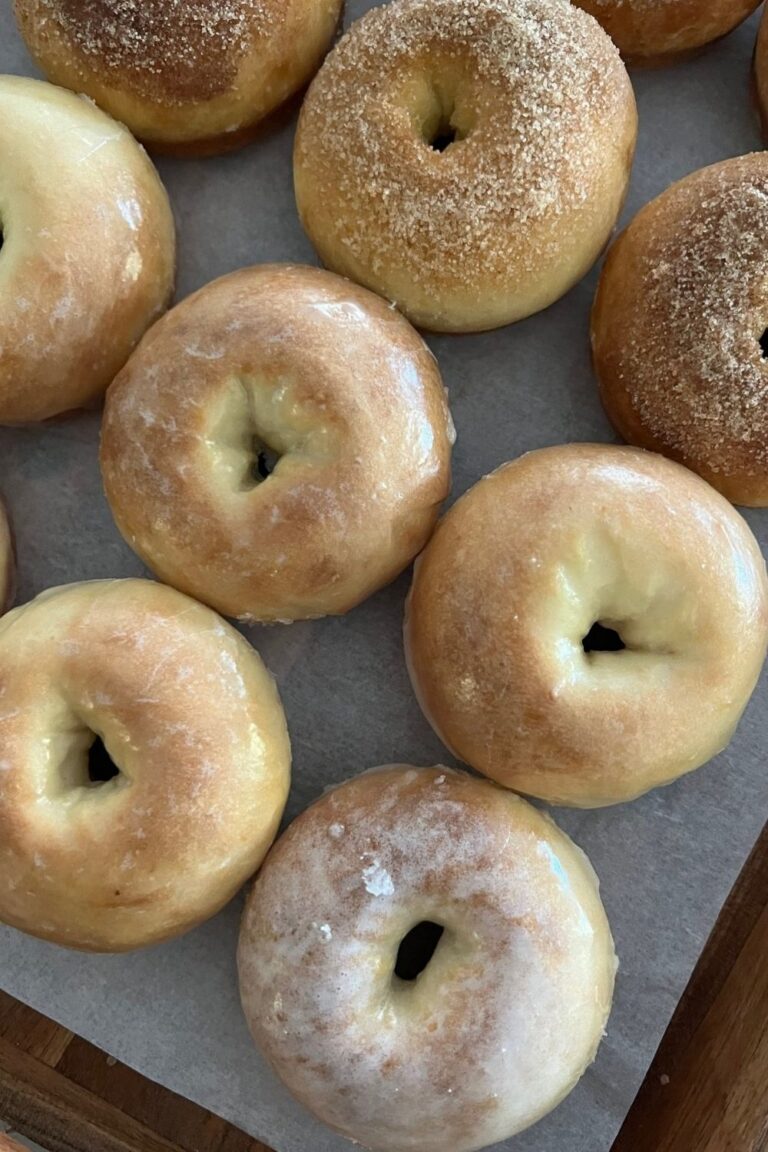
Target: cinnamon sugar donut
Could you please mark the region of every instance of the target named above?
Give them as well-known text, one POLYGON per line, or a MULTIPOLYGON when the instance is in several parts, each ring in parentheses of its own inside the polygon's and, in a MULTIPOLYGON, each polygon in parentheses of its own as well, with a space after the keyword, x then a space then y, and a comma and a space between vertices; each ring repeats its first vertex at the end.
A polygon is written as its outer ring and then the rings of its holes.
POLYGON ((51 0, 13 0, 19 28, 36 63, 53 82, 86 94, 155 150, 183 154, 209 154, 236 148, 251 139, 262 120, 309 80, 330 44, 344 0, 51 0))
POLYGON ((0 424, 41 420, 97 401, 147 329, 167 306, 173 289, 175 262, 174 225, 168 198, 151 162, 125 129, 85 100, 45 82, 7 75, 0 78, 0 424))
POLYGON ((768 504, 768 200, 768 154, 760 152, 719 163, 689 175, 642 209, 611 249, 602 274, 592 314, 592 342, 594 363, 606 412, 619 433, 631 443, 670 455, 699 473, 735 503, 760 506, 768 504))
POLYGON ((416 324, 436 330, 468 331, 492 328, 518 320, 551 304, 587 272, 610 236, 625 194, 636 138, 636 110, 631 85, 615 48, 597 24, 565 0, 394 0, 357 20, 328 58, 311 87, 301 112, 293 167, 301 221, 325 264, 391 299, 416 324))
POLYGON ((768 643, 768 583, 764 559, 748 526, 726 500, 694 474, 663 457, 624 447, 571 445, 531 452, 482 480, 449 511, 417 563, 406 614, 406 649, 412 681, 427 719, 455 755, 500 783, 554 803, 590 807, 626 801, 698 767, 725 747, 757 682, 768 643))
POLYGON ((268 264, 226 276, 183 302, 153 329, 109 391, 103 420, 101 459, 107 495, 120 530, 131 545, 161 578, 225 613, 245 620, 284 621, 344 613, 397 576, 427 542, 450 486, 450 458, 454 432, 436 359, 407 321, 372 294, 320 269, 268 264))
POLYGON ((553 1109, 572 1088, 595 1056, 610 1009, 616 961, 609 927, 599 896, 596 877, 583 853, 546 816, 512 794, 447 768, 417 769, 394 765, 367 773, 326 794, 293 823, 269 855, 249 897, 242 925, 238 956, 243 1007, 256 1043, 292 1093, 330 1127, 367 1148, 387 1152, 468 1152, 514 1135, 553 1109))
POLYGON ((174 936, 216 913, 258 867, 277 830, 288 790, 290 753, 284 717, 275 686, 260 659, 241 636, 209 610, 167 587, 139 579, 73 585, 50 591, 0 619, 0 919, 30 934, 74 948, 115 953, 174 936))
POLYGON ((572 0, 580 7, 595 17, 611 37, 628 63, 637 66, 661 66, 683 58, 731 32, 759 6, 760 0, 572 0))

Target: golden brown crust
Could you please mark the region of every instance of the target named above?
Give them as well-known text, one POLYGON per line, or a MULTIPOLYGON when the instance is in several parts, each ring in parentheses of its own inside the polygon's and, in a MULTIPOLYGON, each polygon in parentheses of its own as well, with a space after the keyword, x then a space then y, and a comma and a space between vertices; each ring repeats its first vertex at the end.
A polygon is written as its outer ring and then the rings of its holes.
POLYGON ((556 803, 588 807, 625 801, 698 767, 725 747, 753 689, 764 659, 768 634, 768 582, 760 549, 743 519, 717 492, 688 470, 660 456, 622 447, 571 445, 529 453, 478 483, 444 518, 417 564, 406 615, 406 645, 412 681, 423 708, 436 731, 457 756, 502 784, 556 803), (596 622, 619 633, 626 649, 589 651, 582 644, 596 622))
POLYGON ((606 260, 592 314, 592 352, 604 406, 613 424, 628 442, 669 455, 695 470, 737 504, 764 505, 768 502, 768 360, 761 344, 768 317, 768 154, 757 153, 700 169, 647 205, 614 244, 606 260))
POLYGON ((175 267, 174 223, 167 195, 149 159, 125 129, 86 101, 51 85, 22 77, 0 77, 0 224, 4 241, 0 253, 0 424, 39 420, 97 401, 151 323, 166 308, 172 293, 175 267))
POLYGON ((637 115, 630 82, 616 50, 596 23, 564 0, 395 0, 358 20, 330 55, 308 92, 298 126, 294 162, 297 202, 303 224, 325 264, 393 300, 415 323, 427 328, 463 331, 497 327, 547 306, 584 274, 607 242, 622 203, 634 149, 637 115), (429 144, 447 130, 456 133, 456 141, 441 153, 429 144))
POLYGON ((282 621, 345 612, 400 573, 428 539, 449 489, 453 429, 437 364, 423 341, 402 317, 369 292, 319 269, 267 264, 226 276, 182 303, 153 329, 109 391, 103 423, 101 460, 107 495, 121 532, 146 563, 165 580, 237 618, 282 621), (257 445, 265 445, 280 457, 273 474, 259 483, 257 445))
POLYGON ((0 619, 0 873, 0 920, 58 944, 94 951, 122 951, 173 936, 214 914, 256 869, 276 832, 288 790, 290 753, 284 717, 273 681, 249 644, 214 613, 167 587, 138 579, 74 585, 49 592, 0 619), (89 782, 87 752, 96 734, 121 774, 100 786, 89 782))
POLYGON ((753 67, 753 76, 754 92, 760 117, 764 142, 768 143, 768 17, 764 8, 757 37, 753 67))
MULTIPOLYGON (((263 118, 239 128, 211 135, 201 135, 193 139, 183 140, 165 138, 161 139, 145 140, 146 147, 154 155, 180 158, 199 159, 226 155, 254 142, 266 139, 273 133, 284 129, 296 114, 301 102, 302 93, 300 91, 263 118)), ((201 132, 209 130, 201 128, 201 132)))
POLYGON ((14 0, 20 30, 38 64, 52 81, 88 94, 100 105, 129 126, 139 138, 163 151, 197 154, 233 149, 252 137, 259 122, 308 81, 327 49, 340 14, 341 0, 14 0))
POLYGON ((44 44, 54 38, 65 40, 73 52, 80 54, 86 64, 109 84, 131 87, 140 98, 172 104, 204 101, 227 90, 235 79, 241 61, 254 42, 272 35, 285 17, 285 5, 277 0, 156 0, 44 0, 15 0, 15 11, 23 34, 44 44))
POLYGON ((549 819, 513 794, 447 768, 416 769, 398 765, 372 770, 327 793, 291 825, 269 856, 249 898, 243 920, 238 956, 243 1007, 255 1039, 288 1088, 325 1123, 368 1148, 397 1152, 467 1152, 503 1140, 531 1124, 565 1097, 593 1058, 609 1012, 615 968, 611 934, 588 860, 549 819), (445 928, 435 953, 414 983, 402 980, 394 970, 402 937, 423 920, 445 928))
POLYGON ((759 6, 760 0, 573 0, 577 5, 595 17, 609 34, 627 62, 634 66, 655 67, 679 61, 729 33, 745 20, 759 6))

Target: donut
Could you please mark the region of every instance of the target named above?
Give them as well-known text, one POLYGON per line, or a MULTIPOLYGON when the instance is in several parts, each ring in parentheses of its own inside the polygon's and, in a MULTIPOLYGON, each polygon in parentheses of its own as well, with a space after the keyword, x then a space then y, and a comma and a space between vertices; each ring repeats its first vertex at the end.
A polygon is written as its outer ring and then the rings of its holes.
POLYGON ((167 195, 150 161, 125 129, 87 101, 44 82, 3 75, 0 88, 0 424, 41 420, 97 401, 151 323, 164 311, 172 295, 175 260, 174 224, 167 195))
POLYGON ((745 522, 726 500, 693 473, 662 457, 623 446, 565 445, 529 453, 480 481, 447 513, 417 565, 406 611, 405 642, 411 678, 421 706, 438 735, 457 757, 503 785, 557 804, 591 808, 629 800, 700 766, 725 747, 756 684, 768 642, 768 583, 761 551, 745 522))
POLYGON ((768 506, 768 249, 768 154, 756 153, 706 167, 672 186, 640 212, 608 252, 591 316, 593 359, 605 411, 620 435, 631 444, 667 454, 700 474, 736 504, 768 506))
POLYGON ((318 67, 333 38, 344 0, 68 0, 14 0, 15 15, 22 35, 36 63, 51 81, 89 96, 155 151, 178 154, 205 155, 231 150, 251 140, 264 119, 307 83, 318 67))
POLYGON ((701 48, 731 32, 759 6, 760 0, 572 0, 598 20, 617 46, 625 60, 631 65, 653 67, 666 65, 696 53, 701 48))
POLYGON ((0 920, 47 941, 89 951, 120 952, 174 936, 215 914, 258 867, 276 832, 289 787, 290 751, 284 716, 273 680, 246 641, 211 611, 167 587, 140 580, 116 580, 72 585, 50 591, 0 619, 0 920))
POLYGON ((635 145, 637 118, 632 88, 617 51, 597 24, 566 0, 394 0, 357 20, 328 58, 308 92, 299 121, 294 154, 295 191, 302 224, 325 265, 391 299, 414 323, 428 329, 459 332, 490 329, 524 318, 558 299, 589 270, 610 236, 624 198, 635 145))
POLYGON ((391 766, 362 775, 326 794, 292 824, 269 855, 248 899, 240 935, 238 961, 243 1009, 257 1045, 293 1095, 331 1128, 367 1148, 387 1152, 468 1152, 514 1135, 547 1113, 571 1090, 594 1057, 610 1011, 616 963, 610 930, 589 860, 549 818, 513 794, 450 769, 391 766))
POLYGON ((231 616, 244 620, 285 621, 344 613, 399 574, 426 543, 450 486, 450 457, 454 431, 435 359, 409 324, 376 296, 320 269, 267 264, 224 277, 182 303, 152 330, 109 390, 103 423, 101 457, 106 493, 120 532, 160 578, 231 616))

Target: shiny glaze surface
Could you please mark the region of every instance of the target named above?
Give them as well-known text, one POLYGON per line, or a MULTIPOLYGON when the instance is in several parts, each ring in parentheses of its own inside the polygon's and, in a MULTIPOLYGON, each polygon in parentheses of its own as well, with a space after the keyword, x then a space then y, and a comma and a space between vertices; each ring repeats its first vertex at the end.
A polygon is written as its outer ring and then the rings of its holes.
POLYGON ((291 1091, 330 1126, 369 1148, 390 1152, 467 1152, 509 1137, 549 1111, 571 1089, 594 1056, 610 1009, 615 967, 613 945, 594 874, 585 856, 548 818, 511 793, 450 769, 393 766, 368 772, 327 793, 293 823, 269 855, 251 893, 242 924, 239 965, 243 1006, 257 1043, 291 1091), (394 973, 399 942, 415 925, 428 920, 445 928, 430 961, 414 982, 394 973))
POLYGON ((768 586, 765 563, 748 525, 721 495, 690 471, 660 456, 625 447, 569 445, 531 452, 480 481, 447 514, 417 564, 406 613, 405 638, 412 681, 426 715, 441 738, 458 757, 504 785, 555 803, 592 807, 628 800, 701 765, 726 746, 757 681, 768 642, 768 586), (596 622, 619 633, 624 649, 586 651, 583 642, 596 622))
POLYGON ((168 197, 150 161, 125 128, 85 100, 44 82, 18 77, 0 77, 0 408, 0 423, 18 423, 43 419, 97 401, 147 329, 168 305, 173 287, 175 264, 174 224, 168 197))
POLYGON ((419 336, 398 313, 367 291, 318 269, 276 264, 244 270, 217 281, 178 306, 149 334, 108 393, 102 435, 102 467, 109 501, 123 536, 160 577, 227 614, 243 619, 284 620, 343 613, 395 577, 426 543, 450 486, 450 456, 454 432, 437 363, 419 336), (260 444, 278 461, 266 480, 257 474, 260 444))
POLYGON ((49 592, 0 619, 0 919, 29 933, 71 947, 97 951, 123 951, 178 934, 218 911, 258 866, 276 832, 288 791, 291 749, 276 687, 257 654, 236 631, 210 611, 171 589, 143 580, 116 580, 66 586, 49 592), (106 782, 94 783, 89 776, 88 749, 99 736, 118 774, 106 782))

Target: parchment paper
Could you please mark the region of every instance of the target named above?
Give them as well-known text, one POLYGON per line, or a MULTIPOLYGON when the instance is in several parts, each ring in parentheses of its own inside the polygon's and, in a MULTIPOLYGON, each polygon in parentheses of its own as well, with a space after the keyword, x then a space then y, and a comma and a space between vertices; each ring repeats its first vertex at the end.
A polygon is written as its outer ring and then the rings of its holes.
MULTIPOLYGON (((556 818, 589 854, 597 870, 621 961, 614 1011, 596 1063, 566 1102, 535 1128, 502 1146, 513 1152, 607 1152, 630 1105, 715 919, 768 814, 768 719, 762 706, 764 679, 729 750, 706 768, 633 804, 595 812, 557 811, 556 818)), ((340 1152, 351 1145, 323 1129, 289 1098, 253 1049, 239 1010, 234 960, 240 902, 182 940, 123 958, 84 958, 0 928, 0 986, 153 1078, 234 1122, 282 1152, 340 1152)), ((401 649, 401 620, 406 576, 344 619, 246 631, 279 680, 293 739, 294 783, 287 817, 292 817, 327 786, 374 764, 451 762, 421 716, 407 681, 401 649)), ((588 313, 596 281, 595 271, 560 303, 522 324, 482 336, 430 338, 450 391, 457 428, 454 498, 495 466, 530 448, 567 441, 614 439, 600 408, 588 357, 588 313)), ((84 579, 143 574, 142 566, 120 539, 103 498, 97 462, 98 415, 82 415, 44 428, 0 429, 0 485, 16 525, 21 601, 52 585, 84 579)), ((179 298, 219 275, 246 264, 272 260, 315 261, 295 215, 291 179, 293 120, 265 139, 227 159, 159 163, 173 200, 180 236, 179 298)), ((700 59, 668 70, 634 75, 641 116, 640 142, 625 219, 675 179, 704 164, 761 147, 756 117, 749 100, 749 66, 757 24, 755 18, 700 59)), ((35 72, 14 27, 9 0, 0 0, 0 72, 35 72)), ((768 542, 768 511, 747 514, 765 549, 768 542)), ((351 0, 347 23, 373 4, 351 0)))

